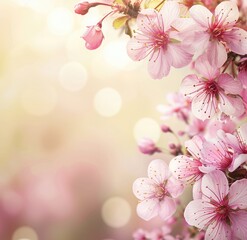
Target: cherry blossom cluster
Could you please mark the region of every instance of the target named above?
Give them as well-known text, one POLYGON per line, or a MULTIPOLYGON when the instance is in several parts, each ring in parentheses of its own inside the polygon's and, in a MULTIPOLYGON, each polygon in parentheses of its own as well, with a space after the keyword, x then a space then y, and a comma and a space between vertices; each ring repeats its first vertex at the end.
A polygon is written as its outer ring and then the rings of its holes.
POLYGON ((137 178, 133 184, 133 193, 138 198, 137 213, 139 217, 147 221, 157 216, 164 221, 163 226, 152 230, 138 229, 133 235, 134 240, 177 240, 181 239, 232 240, 245 240, 247 235, 247 116, 246 112, 247 102, 247 4, 246 0, 232 0, 228 1, 204 0, 195 1, 191 0, 148 0, 144 1, 116 0, 104 0, 97 2, 80 2, 75 7, 75 12, 84 16, 93 7, 100 5, 109 8, 109 12, 93 26, 88 26, 87 30, 82 37, 85 41, 85 47, 91 50, 98 48, 104 39, 102 24, 106 17, 114 17, 113 26, 117 29, 123 29, 130 37, 127 47, 128 56, 135 61, 148 60, 148 73, 154 79, 161 79, 169 75, 171 68, 179 68, 188 66, 191 72, 182 79, 179 91, 167 95, 167 105, 160 105, 156 108, 162 113, 161 119, 165 121, 170 117, 182 122, 184 126, 182 130, 176 130, 164 123, 160 129, 163 134, 171 134, 175 137, 176 141, 169 144, 167 148, 158 145, 148 138, 141 139, 138 145, 140 151, 144 154, 155 155, 169 154, 170 159, 169 163, 157 157, 148 164, 147 177, 137 178), (192 199, 183 207, 180 200, 184 195, 184 190, 192 186, 192 199), (179 224, 183 227, 177 228, 179 224))

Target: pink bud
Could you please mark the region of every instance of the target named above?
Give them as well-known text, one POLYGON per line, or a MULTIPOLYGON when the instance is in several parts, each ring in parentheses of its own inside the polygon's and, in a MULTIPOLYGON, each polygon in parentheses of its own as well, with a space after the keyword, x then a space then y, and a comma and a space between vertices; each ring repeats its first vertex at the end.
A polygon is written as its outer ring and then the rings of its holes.
POLYGON ((138 144, 139 149, 142 153, 151 155, 155 153, 156 152, 161 152, 161 150, 155 146, 154 142, 150 139, 146 138, 144 138, 140 140, 138 144))
POLYGON ((88 12, 89 8, 92 7, 92 6, 93 5, 88 2, 81 2, 83 3, 79 3, 75 5, 74 9, 75 13, 79 14, 84 15, 88 12))
POLYGON ((99 24, 92 26, 88 26, 88 27, 87 31, 83 34, 82 38, 86 41, 86 43, 85 45, 87 49, 92 50, 93 50, 99 47, 101 44, 104 37, 104 36, 101 29, 102 26, 101 23, 97 23, 99 24))
POLYGON ((164 124, 161 126, 161 128, 162 132, 166 133, 171 132, 172 132, 172 131, 169 126, 168 126, 164 124))

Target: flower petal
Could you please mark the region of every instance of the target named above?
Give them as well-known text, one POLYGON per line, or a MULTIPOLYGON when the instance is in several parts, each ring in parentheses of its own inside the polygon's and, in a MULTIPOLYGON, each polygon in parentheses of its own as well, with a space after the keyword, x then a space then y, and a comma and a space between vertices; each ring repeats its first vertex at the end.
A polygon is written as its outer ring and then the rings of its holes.
POLYGON ((152 53, 152 55, 149 60, 148 67, 148 71, 152 78, 155 79, 160 79, 169 74, 171 65, 171 59, 167 57, 168 56, 164 53, 163 49, 158 49, 152 53))
POLYGON ((154 198, 155 199, 148 199, 144 200, 137 205, 137 212, 138 216, 147 221, 154 217, 158 215, 159 207, 159 200, 154 198))
POLYGON ((220 67, 224 64, 227 59, 227 53, 225 48, 223 44, 219 42, 214 40, 215 41, 210 41, 210 42, 207 49, 208 49, 206 53, 207 54, 207 58, 209 62, 212 66, 220 67))
POLYGON ((246 239, 247 231, 247 211, 245 210, 239 210, 241 211, 231 212, 230 215, 231 226, 233 233, 233 239, 246 239))
POLYGON ((247 179, 243 179, 235 182, 231 185, 229 192, 229 204, 231 207, 231 208, 235 209, 239 208, 240 209, 246 209, 247 207, 247 179))
POLYGON ((224 39, 227 43, 228 47, 234 52, 240 55, 244 55, 247 54, 247 33, 245 30, 238 28, 233 28, 230 32, 228 31, 223 35, 224 39))
POLYGON ((163 22, 164 26, 164 31, 165 31, 171 28, 171 24, 177 19, 179 18, 179 12, 180 14, 179 5, 177 2, 173 1, 166 1, 159 13, 161 14, 164 20, 163 22))
POLYGON ((148 167, 148 177, 154 181, 158 184, 160 183, 164 183, 164 181, 168 179, 171 173, 170 172, 168 166, 164 161, 160 159, 156 159, 151 162, 148 167))
POLYGON ((190 74, 192 75, 187 75, 182 81, 180 88, 180 92, 186 96, 190 97, 191 98, 197 94, 200 87, 198 87, 198 83, 199 85, 202 81, 194 74, 190 74))
POLYGON ((211 204, 201 199, 197 199, 190 202, 189 203, 186 207, 184 212, 184 216, 186 221, 189 225, 196 226, 196 227, 201 229, 205 228, 211 220, 215 215, 214 211, 212 211, 215 207, 211 204))
POLYGON ((143 200, 152 196, 155 191, 155 185, 154 181, 149 178, 139 178, 135 180, 133 184, 133 192, 136 197, 141 200, 143 200))
POLYGON ((214 171, 209 173, 203 176, 202 181, 202 191, 203 195, 207 196, 207 198, 211 198, 218 202, 224 199, 224 197, 228 194, 229 190, 229 187, 227 179, 225 175, 222 171, 216 170, 214 171))
POLYGON ((176 209, 176 205, 175 200, 169 197, 166 197, 160 202, 159 215, 163 220, 167 220, 169 218, 175 213, 176 209))
POLYGON ((231 165, 228 169, 231 173, 232 172, 236 170, 240 165, 246 162, 247 162, 247 154, 239 154, 233 161, 231 165))
POLYGON ((134 36, 133 38, 128 41, 127 46, 127 51, 128 55, 131 59, 135 61, 139 61, 146 57, 147 57, 149 48, 145 46, 143 42, 138 40, 139 38, 139 36, 134 36))
POLYGON ((213 16, 211 12, 205 7, 200 5, 195 5, 191 7, 189 11, 190 12, 190 16, 200 25, 206 29, 208 28, 210 23, 211 23, 212 16, 213 16))
POLYGON ((207 240, 214 240, 212 239, 219 240, 230 240, 232 235, 231 233, 231 229, 229 225, 224 221, 222 221, 218 220, 211 223, 208 227, 206 231, 205 238, 207 240))
POLYGON ((168 180, 166 184, 166 189, 170 194, 173 198, 176 198, 182 194, 184 189, 184 186, 181 181, 177 180, 175 177, 171 176, 168 180))
POLYGON ((225 2, 221 2, 215 9, 215 16, 219 23, 223 24, 223 26, 226 25, 233 23, 236 23, 239 17, 239 13, 237 5, 233 2, 229 1, 223 1, 225 2))
POLYGON ((243 88, 240 81, 238 80, 234 80, 234 78, 228 74, 220 74, 218 78, 218 85, 222 88, 223 88, 226 94, 240 94, 243 88))

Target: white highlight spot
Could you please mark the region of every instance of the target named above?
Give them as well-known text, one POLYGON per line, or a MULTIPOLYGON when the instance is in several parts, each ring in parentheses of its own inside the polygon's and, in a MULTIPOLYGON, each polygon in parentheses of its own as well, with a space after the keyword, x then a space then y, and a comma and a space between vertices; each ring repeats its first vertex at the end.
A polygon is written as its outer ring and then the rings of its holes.
POLYGON ((71 62, 66 64, 61 68, 59 76, 60 82, 64 89, 71 91, 78 91, 82 89, 85 85, 87 81, 87 73, 85 69, 80 63, 76 62, 71 62))
POLYGON ((73 27, 74 20, 73 17, 72 12, 71 12, 65 8, 61 8, 63 7, 55 9, 53 12, 52 11, 48 17, 47 21, 48 27, 51 32, 56 35, 65 35, 71 32, 73 27))
POLYGON ((122 227, 127 224, 131 216, 131 209, 129 204, 125 199, 118 197, 111 197, 113 198, 109 198, 103 205, 101 213, 104 221, 107 225, 111 227, 116 228, 122 227))
POLYGON ((149 138, 156 142, 159 140, 160 136, 161 133, 159 124, 157 122, 150 118, 142 118, 135 124, 134 129, 134 136, 137 142, 138 142, 143 138, 149 138))
POLYGON ((22 226, 24 227, 21 227, 15 230, 15 231, 12 237, 12 240, 38 240, 38 236, 35 230, 27 226, 22 226))
POLYGON ((122 100, 120 95, 115 89, 109 88, 104 88, 102 89, 96 93, 94 100, 94 106, 97 112, 101 115, 106 117, 110 117, 116 115, 120 110, 122 104, 122 100))

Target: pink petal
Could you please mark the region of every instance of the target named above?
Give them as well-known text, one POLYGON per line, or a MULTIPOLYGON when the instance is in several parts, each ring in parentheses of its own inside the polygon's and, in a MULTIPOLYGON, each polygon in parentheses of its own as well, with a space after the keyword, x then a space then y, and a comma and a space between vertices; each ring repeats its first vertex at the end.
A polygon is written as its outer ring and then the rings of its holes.
POLYGON ((227 43, 228 46, 231 50, 232 51, 240 55, 244 55, 247 54, 247 33, 245 30, 238 28, 233 28, 232 31, 228 32, 227 31, 224 35, 224 39, 227 43))
POLYGON ((211 96, 206 94, 207 93, 200 93, 202 94, 198 94, 195 98, 193 98, 191 107, 193 115, 202 120, 204 120, 209 119, 215 115, 218 110, 218 102, 216 98, 215 97, 211 98, 211 96))
POLYGON ((218 17, 219 22, 223 24, 223 25, 227 25, 231 23, 236 23, 239 17, 239 13, 237 5, 233 2, 229 1, 223 1, 216 7, 215 12, 215 17, 218 17))
POLYGON ((171 65, 171 59, 167 57, 168 56, 164 53, 163 49, 157 49, 152 55, 149 61, 148 66, 148 71, 152 78, 155 79, 160 79, 169 74, 171 65))
POLYGON ((170 172, 168 166, 164 161, 160 159, 156 159, 151 162, 148 167, 148 177, 153 180, 158 184, 160 183, 164 183, 164 181, 168 179, 171 173, 170 172))
POLYGON ((226 62, 227 58, 227 53, 225 48, 223 44, 219 42, 214 40, 215 41, 210 41, 210 42, 207 49, 207 56, 209 63, 213 66, 220 67, 226 62))
POLYGON ((195 63, 195 70, 199 73, 204 77, 207 79, 211 80, 217 77, 219 74, 220 73, 219 68, 217 68, 214 64, 214 66, 209 64, 208 60, 206 55, 201 55, 203 56, 199 57, 195 63))
POLYGON ((247 123, 242 124, 239 128, 238 131, 238 132, 240 135, 245 144, 247 144, 247 123))
POLYGON ((237 78, 239 79, 237 80, 240 80, 244 88, 246 88, 247 86, 247 70, 244 70, 240 71, 237 78))
POLYGON ((147 221, 154 217, 158 215, 159 207, 159 200, 154 198, 155 199, 148 199, 144 200, 137 205, 137 212, 138 216, 147 221))
POLYGON ((226 95, 222 94, 220 96, 220 107, 221 111, 230 116, 240 117, 245 111, 245 107, 241 98, 236 96, 236 97, 230 95, 226 95))
POLYGON ((224 221, 222 221, 218 220, 220 221, 215 221, 211 223, 208 227, 206 231, 205 238, 205 240, 232 240, 231 233, 231 229, 229 225, 224 221))
POLYGON ((147 28, 148 25, 157 27, 157 20, 158 12, 156 10, 152 9, 143 9, 138 15, 137 20, 136 18, 136 23, 138 27, 138 30, 142 31, 143 33, 150 34, 150 28, 147 28))
POLYGON ((127 52, 129 57, 135 61, 139 61, 146 57, 147 57, 147 51, 150 49, 146 47, 145 46, 143 42, 138 40, 139 36, 134 37, 128 41, 127 46, 127 52))
POLYGON ((228 194, 229 190, 229 187, 227 179, 225 175, 222 171, 216 170, 214 171, 209 173, 203 176, 202 181, 202 192, 206 197, 207 195, 207 199, 210 198, 214 199, 217 202, 219 202, 224 199, 224 197, 228 194))
POLYGON ((193 193, 193 198, 194 200, 199 199, 203 198, 202 197, 201 185, 202 179, 200 179, 194 183, 192 191, 193 193))
POLYGON ((235 182, 231 185, 229 192, 229 206, 231 206, 231 208, 235 209, 239 208, 240 209, 246 209, 247 207, 247 179, 243 179, 235 182))
POLYGON ((134 194, 138 199, 143 200, 152 196, 155 191, 155 185, 154 181, 148 178, 139 178, 135 180, 133 184, 133 188, 132 189, 134 194))
POLYGON ((239 154, 233 161, 231 165, 228 169, 231 173, 232 172, 236 170, 239 166, 246 162, 247 162, 247 154, 239 154))
POLYGON ((213 16, 211 12, 205 7, 200 5, 195 5, 191 7, 189 11, 190 12, 190 16, 200 25, 206 29, 208 28, 210 23, 211 23, 212 16, 213 16))
POLYGON ((202 82, 195 74, 190 74, 192 75, 187 75, 182 81, 180 88, 180 92, 186 96, 190 97, 191 98, 197 94, 199 92, 197 92, 200 87, 199 87, 196 85, 202 82))
POLYGON ((160 205, 159 208, 159 216, 164 220, 166 220, 170 218, 175 212, 176 211, 176 207, 177 207, 175 202, 174 199, 173 199, 169 197, 165 197, 159 204, 160 205))
POLYGON ((173 198, 176 198, 182 194, 184 189, 184 186, 181 181, 178 181, 175 177, 171 176, 168 180, 166 184, 166 189, 170 194, 173 198))
POLYGON ((246 239, 247 233, 247 211, 245 210, 238 210, 240 211, 232 212, 230 214, 231 227, 233 234, 233 239, 246 239))
POLYGON ((185 145, 186 149, 191 153, 194 158, 200 159, 201 157, 201 153, 202 145, 205 140, 203 137, 197 135, 195 136, 190 140, 186 141, 184 145, 185 145))
POLYGON ((189 203, 186 207, 184 212, 184 216, 186 221, 189 225, 195 226, 198 228, 203 229, 211 220, 215 215, 213 211, 215 207, 209 203, 203 200, 199 199, 198 200, 194 200, 190 202, 189 203))
POLYGON ((240 94, 243 88, 240 81, 238 80, 234 80, 234 78, 228 74, 223 73, 225 74, 220 74, 218 78, 218 85, 222 88, 223 88, 226 94, 240 94))
POLYGON ((192 58, 192 55, 189 53, 185 51, 184 47, 183 47, 177 43, 171 44, 173 43, 169 44, 168 43, 167 50, 167 56, 169 56, 172 60, 171 65, 174 67, 179 68, 183 67, 187 65, 191 62, 192 58))
POLYGON ((165 31, 171 28, 171 24, 177 19, 179 18, 180 9, 179 8, 179 4, 177 2, 173 1, 166 1, 159 13, 161 14, 164 20, 163 22, 164 26, 164 31, 165 31))

